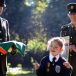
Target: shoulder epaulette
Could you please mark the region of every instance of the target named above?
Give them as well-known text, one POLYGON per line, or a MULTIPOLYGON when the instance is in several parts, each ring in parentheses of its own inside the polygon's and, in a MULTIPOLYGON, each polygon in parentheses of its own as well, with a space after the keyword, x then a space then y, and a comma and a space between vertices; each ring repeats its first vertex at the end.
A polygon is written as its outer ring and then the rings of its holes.
POLYGON ((61 28, 61 29, 66 30, 70 28, 71 27, 68 23, 67 25, 63 25, 61 28))
POLYGON ((66 28, 70 27, 69 26, 63 25, 61 28, 61 29, 66 28))

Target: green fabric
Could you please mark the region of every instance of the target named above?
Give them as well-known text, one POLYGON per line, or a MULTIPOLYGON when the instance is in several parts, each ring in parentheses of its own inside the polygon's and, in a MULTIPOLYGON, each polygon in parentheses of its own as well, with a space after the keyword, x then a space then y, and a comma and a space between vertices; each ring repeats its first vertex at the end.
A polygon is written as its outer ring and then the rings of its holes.
POLYGON ((20 55, 24 55, 25 53, 26 45, 24 43, 15 41, 6 41, 8 42, 4 42, 0 43, 0 47, 1 47, 7 51, 8 53, 9 48, 13 47, 11 46, 14 45, 15 45, 17 50, 22 54, 20 55))

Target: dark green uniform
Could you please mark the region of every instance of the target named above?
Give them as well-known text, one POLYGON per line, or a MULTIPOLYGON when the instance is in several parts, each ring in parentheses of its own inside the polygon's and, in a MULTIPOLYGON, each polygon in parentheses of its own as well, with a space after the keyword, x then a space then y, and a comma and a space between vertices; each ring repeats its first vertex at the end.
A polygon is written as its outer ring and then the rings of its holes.
MULTIPOLYGON (((67 36, 71 37, 70 38, 70 39, 69 42, 70 40, 70 45, 75 45, 76 47, 76 28, 72 27, 73 26, 72 23, 69 23, 69 24, 62 26, 61 31, 61 35, 62 37, 67 36)), ((76 52, 72 51, 73 52, 69 52, 69 61, 71 65, 72 65, 74 70, 73 69, 73 73, 74 75, 72 76, 76 76, 76 52)))
MULTIPOLYGON (((5 19, 0 17, 0 42, 4 42, 9 40, 9 28, 8 21, 5 19)), ((6 55, 2 55, 0 52, 0 76, 6 76, 7 67, 6 63, 7 65, 7 60, 5 59, 7 59, 6 55)))
MULTIPOLYGON (((5 19, 1 17, 0 18, 0 43, 3 42, 4 42, 9 40, 9 28, 8 21, 5 19)), ((6 58, 7 59, 6 55, 2 55, 0 52, 0 76, 6 76, 7 66, 6 64, 7 62, 6 58)), ((2 14, 3 10, 3 9, 6 5, 5 6, 5 1, 4 0, 0 0, 0 16, 2 14)))

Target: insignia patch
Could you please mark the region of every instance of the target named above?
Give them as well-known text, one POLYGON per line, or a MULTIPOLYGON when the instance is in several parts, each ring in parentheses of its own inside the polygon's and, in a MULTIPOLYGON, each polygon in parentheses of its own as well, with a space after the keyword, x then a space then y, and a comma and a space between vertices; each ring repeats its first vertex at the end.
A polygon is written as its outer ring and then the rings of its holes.
POLYGON ((60 73, 61 69, 62 68, 58 65, 56 65, 55 69, 56 73, 60 73))

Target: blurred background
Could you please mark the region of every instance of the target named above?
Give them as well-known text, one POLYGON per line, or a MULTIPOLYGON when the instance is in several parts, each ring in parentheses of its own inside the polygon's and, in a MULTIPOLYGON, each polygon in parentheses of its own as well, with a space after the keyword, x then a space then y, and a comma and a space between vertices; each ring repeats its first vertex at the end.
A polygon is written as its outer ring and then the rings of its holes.
POLYGON ((33 68, 33 64, 34 62, 38 62, 38 64, 43 56, 48 54, 47 48, 46 47, 48 46, 46 46, 48 39, 49 39, 56 36, 60 36, 60 32, 61 26, 70 22, 68 16, 67 17, 67 12, 66 5, 70 2, 72 1, 66 0, 6 0, 6 4, 7 6, 4 11, 3 17, 4 17, 9 21, 9 25, 10 29, 11 40, 15 40, 25 43, 27 46, 26 52, 24 57, 23 58, 20 54, 12 55, 8 54, 8 76, 36 76, 35 72, 33 68))

